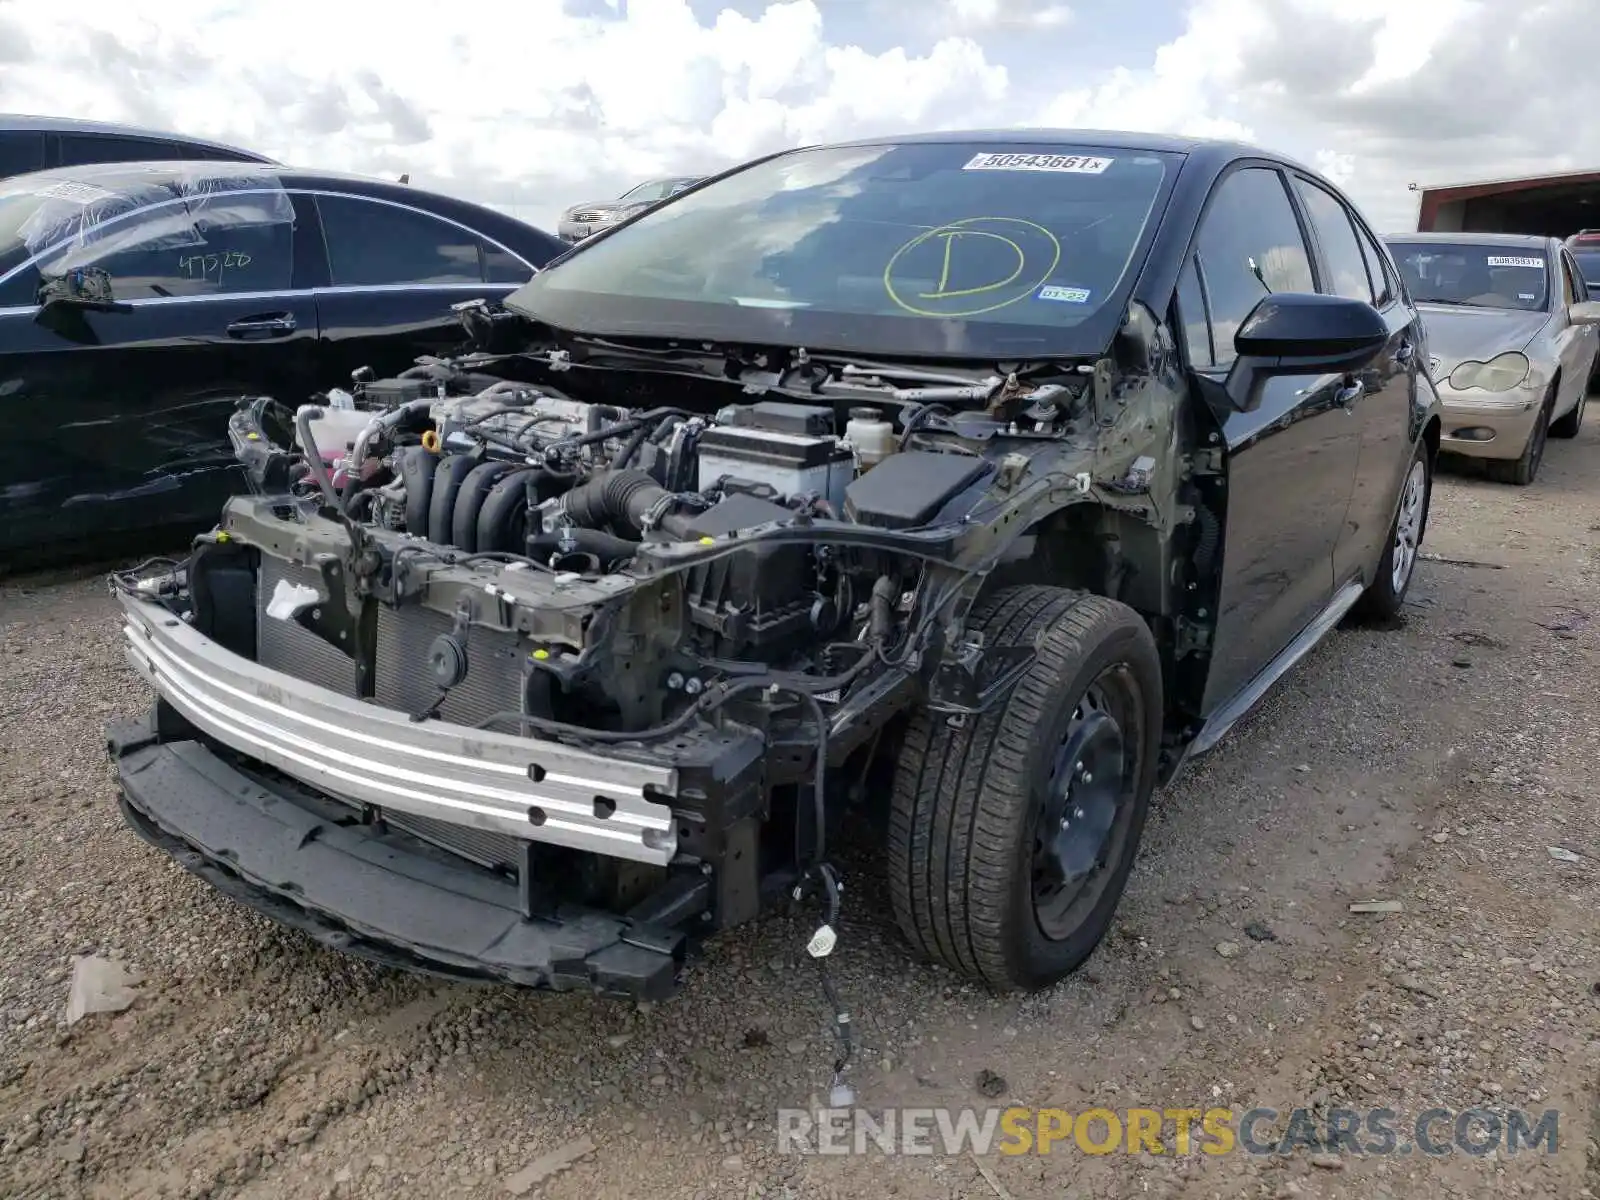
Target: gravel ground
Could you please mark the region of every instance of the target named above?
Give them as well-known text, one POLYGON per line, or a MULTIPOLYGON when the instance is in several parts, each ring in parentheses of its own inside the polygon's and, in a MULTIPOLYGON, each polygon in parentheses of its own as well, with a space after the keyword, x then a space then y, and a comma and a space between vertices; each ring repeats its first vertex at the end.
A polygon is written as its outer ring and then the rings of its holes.
POLYGON ((119 1197, 633 1196, 1217 1197, 1590 1196, 1600 1191, 1595 1109, 1600 1072, 1600 841, 1595 806, 1600 704, 1592 684, 1597 641, 1600 430, 1551 444, 1540 481, 1527 490, 1489 484, 1467 473, 1440 478, 1427 548, 1406 614, 1392 629, 1341 629, 1220 749, 1160 797, 1116 930, 1084 970, 1049 994, 1000 999, 908 958, 871 874, 853 874, 835 972, 866 1046, 852 1077, 865 1107, 1009 1104, 1069 1107, 1393 1108, 1407 1119, 1431 1107, 1560 1110, 1559 1152, 1444 1156, 1085 1155, 1068 1145, 1050 1156, 806 1157, 778 1153, 774 1110, 825 1093, 832 1050, 800 919, 781 914, 716 941, 680 999, 654 1008, 448 985, 383 971, 321 950, 226 902, 123 829, 101 743, 104 722, 145 704, 120 657, 110 602, 97 578, 13 579, 0 595, 0 1196, 119 1197), (133 1007, 68 1026, 63 1017, 73 956, 93 952, 125 962, 143 978, 133 1007), (1398 899, 1402 913, 1351 915, 1351 901, 1398 899), (535 1182, 549 1153, 575 1161, 535 1182))

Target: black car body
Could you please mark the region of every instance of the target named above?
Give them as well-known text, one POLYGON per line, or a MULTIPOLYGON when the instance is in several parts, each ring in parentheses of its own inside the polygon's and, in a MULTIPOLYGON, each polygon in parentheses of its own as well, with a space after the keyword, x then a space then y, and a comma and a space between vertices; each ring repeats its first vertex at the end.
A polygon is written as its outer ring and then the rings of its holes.
POLYGON ((83 553, 135 533, 208 528, 222 499, 243 484, 227 440, 227 419, 235 396, 265 393, 295 402, 362 367, 391 374, 425 354, 448 354, 462 342, 452 305, 467 299, 504 297, 565 247, 557 238, 488 208, 393 183, 257 164, 180 162, 99 165, 41 172, 0 181, 0 411, 15 432, 0 452, 0 562, 16 565, 83 553), (109 294, 70 294, 98 278, 109 294))
POLYGON ((998 987, 1041 987, 1078 966, 1104 935, 1131 868, 1152 789, 1217 740, 1347 612, 1398 613, 1419 554, 1440 427, 1419 321, 1381 241, 1335 188, 1310 170, 1249 147, 1133 134, 1005 131, 914 136, 789 152, 744 165, 586 242, 505 301, 464 313, 481 353, 420 368, 354 457, 368 484, 338 488, 301 432, 266 430, 267 405, 239 409, 234 427, 257 494, 233 500, 184 565, 116 576, 131 663, 160 696, 149 722, 112 729, 126 815, 135 829, 230 894, 343 949, 422 969, 543 986, 656 996, 674 987, 690 936, 746 921, 777 895, 821 895, 828 910, 809 952, 831 952, 840 891, 827 848, 852 795, 876 819, 898 923, 918 951, 998 987))
POLYGON ((270 158, 240 148, 201 139, 132 126, 54 117, 0 113, 0 179, 29 173, 103 163, 145 161, 219 161, 273 163, 270 158))

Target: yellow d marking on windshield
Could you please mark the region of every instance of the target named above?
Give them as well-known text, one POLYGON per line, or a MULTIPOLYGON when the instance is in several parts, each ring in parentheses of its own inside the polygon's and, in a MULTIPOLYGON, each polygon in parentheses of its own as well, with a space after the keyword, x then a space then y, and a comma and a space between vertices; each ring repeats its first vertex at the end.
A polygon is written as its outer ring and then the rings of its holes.
MULTIPOLYGON (((1030 297, 1053 273, 1061 258, 1060 241, 1047 229, 1031 221, 1007 217, 971 217, 921 232, 896 250, 884 268, 883 282, 887 295, 900 308, 915 315, 931 317, 968 317, 998 310, 1030 297), (962 253, 956 249, 957 241, 998 241, 1015 255, 1016 264, 1006 277, 955 288, 950 286, 962 253), (942 242, 937 281, 932 291, 916 291, 912 298, 923 303, 983 296, 978 304, 931 308, 908 302, 896 285, 895 276, 912 252, 937 240, 942 242), (1000 292, 1005 298, 992 300, 1000 292), (995 232, 996 225, 1006 232, 995 232)), ((901 269, 901 286, 910 282, 901 269)))
POLYGON ((919 299, 942 299, 959 296, 989 293, 1005 287, 1020 275, 1026 263, 1026 254, 1015 241, 998 234, 974 230, 955 230, 949 228, 936 231, 936 236, 944 240, 944 250, 940 279, 934 291, 921 293, 919 299), (1016 256, 1017 265, 1004 280, 963 289, 948 289, 952 263, 952 246, 957 239, 963 237, 989 238, 1007 245, 1016 256))

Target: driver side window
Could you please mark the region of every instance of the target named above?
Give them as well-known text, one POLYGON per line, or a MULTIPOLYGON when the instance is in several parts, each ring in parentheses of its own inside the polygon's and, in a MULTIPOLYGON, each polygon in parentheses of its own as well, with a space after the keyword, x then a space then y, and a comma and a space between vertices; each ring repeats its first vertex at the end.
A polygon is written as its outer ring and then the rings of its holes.
POLYGON ((1270 167, 1246 167, 1232 172, 1215 188, 1200 226, 1195 248, 1209 314, 1215 367, 1225 368, 1235 360, 1234 338, 1240 326, 1265 295, 1273 293, 1310 293, 1315 291, 1307 246, 1281 174, 1270 167))

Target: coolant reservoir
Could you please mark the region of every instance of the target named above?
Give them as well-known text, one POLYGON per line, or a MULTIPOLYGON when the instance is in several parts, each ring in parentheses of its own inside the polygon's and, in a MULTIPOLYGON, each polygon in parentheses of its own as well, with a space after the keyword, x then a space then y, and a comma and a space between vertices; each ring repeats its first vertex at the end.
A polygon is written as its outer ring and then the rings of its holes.
MULTIPOLYGON (((325 462, 331 464, 346 455, 362 431, 371 420, 374 414, 354 409, 324 407, 323 416, 310 420, 310 429, 320 455, 325 462)), ((300 445, 302 452, 307 448, 300 445)))
POLYGON ((869 408, 852 408, 845 430, 846 439, 854 450, 860 469, 864 471, 874 466, 893 451, 893 427, 877 410, 869 408))

